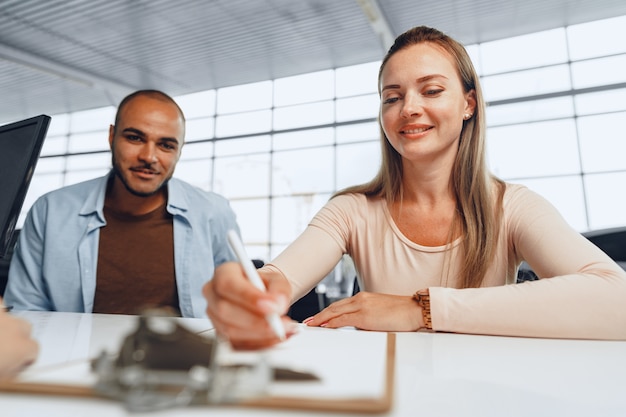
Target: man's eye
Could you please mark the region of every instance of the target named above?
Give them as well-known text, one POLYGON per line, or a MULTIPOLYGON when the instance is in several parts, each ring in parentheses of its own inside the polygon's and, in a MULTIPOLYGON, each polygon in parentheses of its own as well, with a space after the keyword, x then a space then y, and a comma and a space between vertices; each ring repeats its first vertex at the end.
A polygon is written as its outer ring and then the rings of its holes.
POLYGON ((139 141, 142 139, 139 136, 135 135, 127 135, 126 138, 130 141, 139 141))

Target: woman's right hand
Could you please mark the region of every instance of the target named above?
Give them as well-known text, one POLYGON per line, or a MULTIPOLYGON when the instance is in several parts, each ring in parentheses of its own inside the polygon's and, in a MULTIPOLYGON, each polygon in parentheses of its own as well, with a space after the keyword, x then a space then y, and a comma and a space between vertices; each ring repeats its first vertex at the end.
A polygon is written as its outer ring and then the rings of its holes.
POLYGON ((31 336, 31 325, 26 321, 4 312, 0 312, 0 380, 11 378, 35 361, 39 351, 38 343, 31 336))
POLYGON ((227 262, 216 268, 213 278, 203 286, 203 293, 208 303, 207 313, 219 335, 228 339, 234 349, 256 349, 265 348, 280 342, 265 318, 266 314, 275 313, 281 315, 287 338, 297 331, 297 324, 285 315, 289 307, 290 291, 290 283, 279 273, 259 271, 267 289, 265 293, 252 285, 245 275, 244 271, 240 264, 235 262, 227 262))

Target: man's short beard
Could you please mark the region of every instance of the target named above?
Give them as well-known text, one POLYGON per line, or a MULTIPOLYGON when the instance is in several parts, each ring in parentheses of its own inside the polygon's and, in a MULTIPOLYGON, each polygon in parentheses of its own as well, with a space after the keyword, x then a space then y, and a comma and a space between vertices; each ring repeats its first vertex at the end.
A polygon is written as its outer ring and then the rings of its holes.
POLYGON ((159 187, 153 191, 149 192, 141 192, 134 189, 127 183, 119 168, 114 155, 113 155, 112 161, 113 171, 114 173, 124 186, 128 192, 135 196, 140 197, 149 197, 154 195, 161 191, 165 187, 166 187, 170 179, 168 178, 162 183, 160 187, 159 187))

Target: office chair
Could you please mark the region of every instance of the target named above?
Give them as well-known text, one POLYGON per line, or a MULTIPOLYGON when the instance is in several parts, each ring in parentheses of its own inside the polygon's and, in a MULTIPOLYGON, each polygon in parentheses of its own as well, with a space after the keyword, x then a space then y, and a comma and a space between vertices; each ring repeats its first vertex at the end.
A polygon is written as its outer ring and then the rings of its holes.
POLYGON ((596 245, 623 268, 626 269, 626 227, 616 227, 614 228, 600 229, 582 233, 586 238, 596 245))
POLYGON ((526 262, 522 262, 518 270, 516 283, 522 283, 528 281, 532 281, 537 280, 539 279, 532 269, 526 262))

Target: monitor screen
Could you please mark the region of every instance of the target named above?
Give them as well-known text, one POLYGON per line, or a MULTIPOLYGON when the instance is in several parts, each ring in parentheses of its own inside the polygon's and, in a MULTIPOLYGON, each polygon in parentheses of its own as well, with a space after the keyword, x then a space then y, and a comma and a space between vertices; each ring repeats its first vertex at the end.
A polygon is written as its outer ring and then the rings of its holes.
POLYGON ((35 117, 5 125, 0 127, 0 257, 4 257, 8 250, 23 203, 46 135, 51 118, 46 115, 40 115, 35 117))

